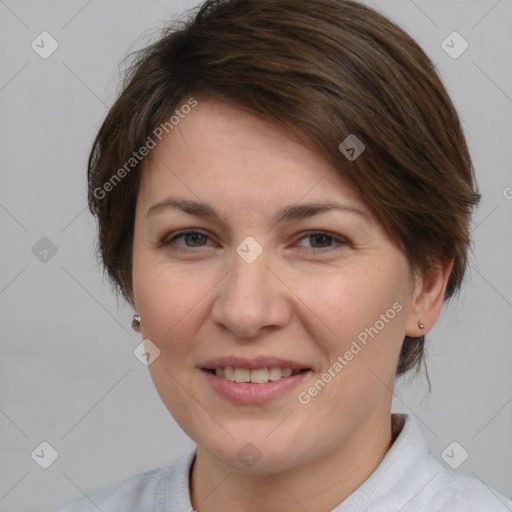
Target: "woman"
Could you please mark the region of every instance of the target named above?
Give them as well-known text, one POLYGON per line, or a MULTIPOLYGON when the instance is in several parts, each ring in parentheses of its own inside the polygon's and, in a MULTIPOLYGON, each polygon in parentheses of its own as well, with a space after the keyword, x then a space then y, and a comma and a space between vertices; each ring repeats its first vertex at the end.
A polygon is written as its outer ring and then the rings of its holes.
POLYGON ((435 323, 443 304, 459 290, 467 263, 470 215, 479 198, 471 162, 456 111, 427 56, 406 33, 374 10, 349 0, 209 0, 183 28, 170 31, 141 54, 128 75, 123 90, 97 135, 89 162, 89 205, 99 222, 99 251, 111 282, 135 309, 133 328, 142 333, 145 358, 161 400, 198 448, 171 467, 146 472, 73 504, 64 511, 292 511, 444 511, 511 510, 512 503, 477 480, 448 471, 430 455, 418 425, 410 415, 390 414, 394 378, 422 365, 425 335, 435 323))

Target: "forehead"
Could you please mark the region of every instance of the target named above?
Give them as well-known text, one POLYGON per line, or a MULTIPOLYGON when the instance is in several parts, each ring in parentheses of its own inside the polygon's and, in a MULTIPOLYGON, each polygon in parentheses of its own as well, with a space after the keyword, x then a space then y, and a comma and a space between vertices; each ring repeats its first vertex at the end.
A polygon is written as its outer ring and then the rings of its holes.
POLYGON ((325 157, 270 121, 251 114, 226 103, 209 99, 201 101, 171 129, 164 134, 145 162, 140 193, 151 201, 156 200, 171 192, 175 195, 179 192, 188 196, 206 200, 210 197, 220 196, 226 206, 236 203, 237 198, 248 207, 260 204, 263 199, 268 203, 278 200, 290 202, 299 201, 303 198, 308 200, 333 199, 343 199, 364 209, 363 202, 355 191, 325 157))

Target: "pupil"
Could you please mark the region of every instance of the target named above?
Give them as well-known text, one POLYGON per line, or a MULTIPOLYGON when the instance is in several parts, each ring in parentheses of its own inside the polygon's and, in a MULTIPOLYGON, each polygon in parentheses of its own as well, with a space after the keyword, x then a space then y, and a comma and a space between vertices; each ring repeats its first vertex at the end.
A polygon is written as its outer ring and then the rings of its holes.
MULTIPOLYGON (((311 239, 316 239, 318 242, 318 239, 320 239, 327 244, 330 238, 328 235, 320 234, 316 235, 312 235, 311 239)), ((321 240, 320 245, 322 245, 322 241, 321 240)), ((314 246, 316 245, 314 244, 313 244, 314 246)))
MULTIPOLYGON (((193 237, 195 238, 192 238, 192 244, 194 244, 194 242, 201 242, 202 235, 198 233, 187 234, 186 237, 187 241, 190 241, 192 236, 193 237)), ((201 244, 196 244, 199 245, 201 244)))

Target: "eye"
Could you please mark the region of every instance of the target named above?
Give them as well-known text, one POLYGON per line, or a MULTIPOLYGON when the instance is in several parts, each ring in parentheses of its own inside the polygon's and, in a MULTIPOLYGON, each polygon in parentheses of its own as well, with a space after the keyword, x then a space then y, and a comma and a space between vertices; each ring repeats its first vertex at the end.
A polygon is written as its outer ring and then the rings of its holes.
POLYGON ((347 245, 347 242, 343 239, 325 232, 314 232, 312 233, 308 233, 299 240, 308 240, 313 243, 311 249, 315 250, 328 249, 333 247, 333 243, 339 245, 347 245))
MULTIPOLYGON (((171 247, 180 250, 192 249, 206 246, 210 237, 200 231, 194 230, 186 230, 175 234, 162 240, 160 247, 171 247), (183 240, 184 244, 178 242, 178 240, 183 240)), ((325 232, 310 232, 299 239, 299 243, 306 239, 311 245, 308 247, 298 243, 297 245, 303 247, 309 252, 317 252, 326 249, 335 248, 336 245, 341 246, 348 245, 347 241, 341 238, 325 232)))
POLYGON ((174 245, 178 247, 189 248, 201 247, 205 246, 205 242, 210 238, 203 233, 195 230, 188 230, 177 234, 170 238, 166 238, 161 242, 161 246, 166 247, 174 245), (185 245, 175 243, 178 239, 182 239, 185 241, 185 245))

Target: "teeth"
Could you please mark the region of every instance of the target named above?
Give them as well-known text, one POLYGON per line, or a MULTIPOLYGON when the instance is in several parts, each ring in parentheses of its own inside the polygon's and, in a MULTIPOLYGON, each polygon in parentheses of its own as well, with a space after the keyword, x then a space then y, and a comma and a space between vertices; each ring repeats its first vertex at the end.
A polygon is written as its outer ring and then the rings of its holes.
POLYGON ((234 369, 234 381, 239 383, 250 382, 251 378, 251 374, 250 370, 246 369, 243 369, 238 368, 234 369))
POLYGON ((268 376, 269 380, 273 381, 278 380, 280 379, 282 375, 282 371, 281 368, 275 367, 273 367, 269 369, 269 373, 268 376))
POLYGON ((228 380, 240 383, 245 383, 249 382, 256 383, 265 383, 278 380, 284 377, 288 377, 295 373, 299 373, 298 371, 294 372, 289 368, 278 368, 280 367, 263 368, 252 370, 247 369, 226 367, 227 368, 219 368, 215 369, 215 374, 220 377, 224 377, 228 380))
POLYGON ((269 372, 268 368, 263 368, 261 369, 251 370, 251 376, 250 374, 251 380, 251 382, 256 383, 265 383, 269 381, 269 372))

